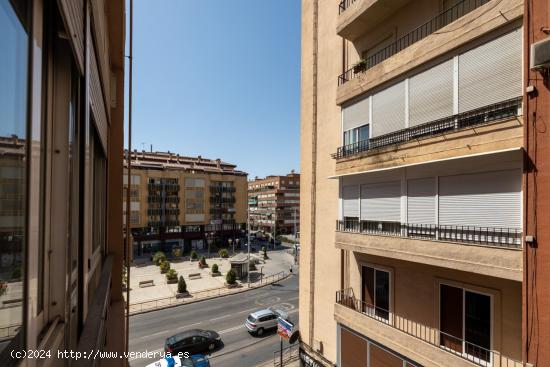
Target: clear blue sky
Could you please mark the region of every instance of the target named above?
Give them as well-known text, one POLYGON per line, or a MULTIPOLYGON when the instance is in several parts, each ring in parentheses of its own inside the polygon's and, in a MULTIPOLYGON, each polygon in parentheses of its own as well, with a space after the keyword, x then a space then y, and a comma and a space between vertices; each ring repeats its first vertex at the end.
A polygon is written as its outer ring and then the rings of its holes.
POLYGON ((300 10, 300 0, 134 0, 133 130, 132 147, 139 150, 153 143, 153 150, 167 151, 222 160, 237 164, 239 168, 249 173, 249 177, 288 173, 292 169, 299 170, 300 10))

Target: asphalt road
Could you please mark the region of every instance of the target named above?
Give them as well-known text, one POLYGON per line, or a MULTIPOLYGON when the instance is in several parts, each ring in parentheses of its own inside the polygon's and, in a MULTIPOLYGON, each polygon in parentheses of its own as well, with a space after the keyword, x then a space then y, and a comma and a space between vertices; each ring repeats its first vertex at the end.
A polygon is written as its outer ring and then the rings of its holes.
MULTIPOLYGON (((222 336, 223 346, 210 355, 211 367, 251 367, 273 359, 273 351, 280 349, 280 340, 275 331, 266 334, 262 337, 256 337, 249 334, 245 329, 244 320, 249 313, 264 308, 275 306, 288 312, 290 320, 297 325, 298 319, 298 278, 296 274, 278 284, 268 286, 238 294, 133 316, 130 319, 130 352, 161 352, 166 338, 181 331, 194 328, 215 330, 222 336)), ((141 367, 160 359, 156 359, 130 358, 130 366, 135 367, 141 367)), ((284 347, 289 345, 284 341, 284 347)))

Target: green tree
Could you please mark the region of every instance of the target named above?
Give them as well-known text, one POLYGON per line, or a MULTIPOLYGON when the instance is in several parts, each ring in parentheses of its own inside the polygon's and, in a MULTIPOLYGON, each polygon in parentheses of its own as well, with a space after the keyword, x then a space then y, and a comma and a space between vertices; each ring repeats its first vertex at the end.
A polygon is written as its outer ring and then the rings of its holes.
POLYGON ((170 263, 167 261, 163 261, 160 265, 161 274, 162 273, 166 273, 170 268, 170 263))
POLYGON ((163 251, 159 251, 155 253, 153 257, 153 263, 158 266, 160 266, 162 262, 167 260, 166 256, 163 251))
POLYGON ((218 266, 217 264, 213 264, 211 270, 213 274, 214 274, 218 273, 219 269, 218 270, 218 266))
POLYGON ((237 275, 234 269, 230 269, 227 273, 226 276, 226 280, 227 284, 232 285, 236 283, 236 279, 237 275))

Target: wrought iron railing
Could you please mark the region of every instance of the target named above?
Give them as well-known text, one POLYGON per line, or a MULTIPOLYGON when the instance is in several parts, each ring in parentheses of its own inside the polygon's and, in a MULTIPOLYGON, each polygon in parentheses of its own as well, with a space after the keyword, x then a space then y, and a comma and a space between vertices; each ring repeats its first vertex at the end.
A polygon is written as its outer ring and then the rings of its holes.
POLYGON ((341 0, 339 4, 339 14, 343 13, 348 7, 359 0, 341 0))
POLYGON ((430 344, 456 356, 467 360, 479 366, 506 367, 524 367, 524 363, 502 355, 500 352, 488 349, 470 342, 462 338, 449 334, 437 329, 403 317, 390 310, 385 309, 365 302, 356 298, 352 288, 348 288, 336 292, 336 303, 357 312, 386 325, 430 344))
MULTIPOLYGON (((439 14, 425 23, 414 29, 384 48, 363 60, 346 71, 338 77, 338 86, 342 85, 352 79, 356 78, 357 76, 415 43, 430 35, 490 1, 491 0, 462 0, 455 5, 439 14)), ((340 13, 346 10, 355 0, 343 0, 339 6, 340 13)))
POLYGON ((482 107, 477 109, 461 113, 437 120, 379 136, 360 142, 339 147, 336 153, 332 154, 333 159, 340 159, 350 157, 366 151, 404 142, 432 137, 439 134, 451 132, 474 126, 477 126, 512 117, 519 116, 522 99, 520 96, 512 99, 482 107))
POLYGON ((395 236, 395 237, 427 239, 435 241, 451 242, 518 249, 522 247, 522 230, 515 228, 481 227, 475 226, 460 226, 425 224, 415 224, 395 222, 363 220, 355 218, 347 218, 343 220, 337 220, 336 225, 337 231, 370 235, 395 236))

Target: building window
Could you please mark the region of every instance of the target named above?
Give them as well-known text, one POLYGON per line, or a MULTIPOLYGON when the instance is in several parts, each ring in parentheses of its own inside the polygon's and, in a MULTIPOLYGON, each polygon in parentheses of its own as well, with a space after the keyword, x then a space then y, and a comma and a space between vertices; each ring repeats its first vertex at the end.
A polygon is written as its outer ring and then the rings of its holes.
MULTIPOLYGON (((21 291, 25 286, 25 244, 27 239, 25 231, 26 199, 25 195, 27 184, 26 170, 27 162, 26 146, 27 130, 27 89, 28 41, 28 1, 0 0, 0 48, 2 52, 0 59, 0 121, 0 144, 4 152, 0 158, 0 298, 5 305, 9 301, 11 311, 0 313, 0 324, 3 328, 2 335, 7 335, 0 346, 0 361, 11 350, 21 349, 24 342, 24 334, 23 295, 21 291)), ((9 365, 17 362, 7 356, 9 365)))
POLYGON ((348 145, 364 141, 368 141, 369 137, 369 124, 367 124, 362 126, 345 131, 344 132, 344 145, 348 145))
POLYGON ((362 299, 364 307, 363 312, 369 313, 386 320, 389 320, 390 304, 390 272, 367 266, 362 266, 362 299))
POLYGON ((454 351, 472 356, 477 359, 485 361, 490 361, 491 337, 491 319, 492 315, 491 296, 461 288, 451 286, 444 284, 440 284, 440 343, 441 345, 454 351))

